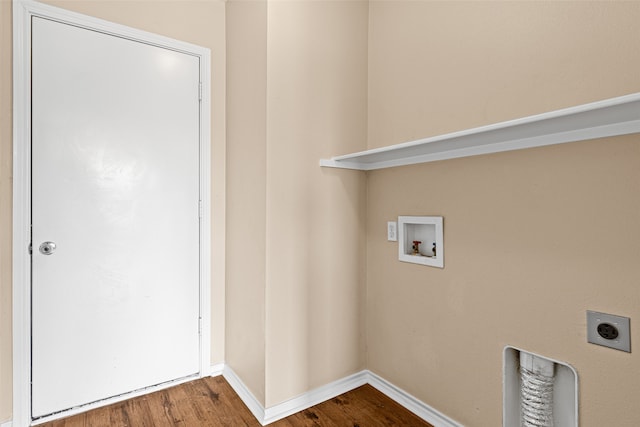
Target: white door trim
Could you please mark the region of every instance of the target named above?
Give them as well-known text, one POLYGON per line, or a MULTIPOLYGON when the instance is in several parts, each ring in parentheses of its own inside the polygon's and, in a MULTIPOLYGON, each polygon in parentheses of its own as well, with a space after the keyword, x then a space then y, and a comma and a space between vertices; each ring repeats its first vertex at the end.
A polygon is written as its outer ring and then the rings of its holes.
POLYGON ((21 427, 31 425, 31 396, 30 387, 31 347, 30 342, 31 320, 31 268, 29 250, 30 238, 31 194, 31 150, 30 146, 31 110, 30 72, 31 66, 31 17, 37 16, 156 46, 170 49, 199 57, 202 94, 200 113, 200 190, 201 210, 200 233, 200 304, 201 322, 200 345, 200 377, 208 376, 210 371, 211 338, 211 308, 210 304, 211 286, 211 193, 210 70, 211 55, 209 49, 50 6, 27 0, 14 0, 13 5, 13 262, 13 427, 21 427))

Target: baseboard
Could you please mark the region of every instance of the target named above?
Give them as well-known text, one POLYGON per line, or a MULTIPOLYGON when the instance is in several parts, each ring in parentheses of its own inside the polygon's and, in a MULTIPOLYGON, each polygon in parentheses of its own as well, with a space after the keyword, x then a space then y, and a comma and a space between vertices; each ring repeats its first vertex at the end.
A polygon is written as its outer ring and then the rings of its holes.
POLYGON ((223 375, 225 367, 225 363, 223 362, 211 366, 210 369, 209 376, 214 377, 218 376, 223 375))
POLYGON ((450 418, 403 390, 390 383, 371 371, 364 370, 305 393, 297 397, 265 409, 230 367, 222 365, 222 374, 259 422, 264 426, 350 391, 365 384, 369 384, 385 395, 435 427, 464 427, 463 425, 450 418))
POLYGON ((390 398, 435 427, 463 427, 463 425, 455 421, 403 390, 390 383, 372 372, 366 371, 368 375, 368 383, 375 388, 390 398))
POLYGON ((228 365, 225 365, 222 374, 226 381, 228 382, 244 403, 249 409, 257 420, 263 425, 265 410, 262 405, 245 385, 242 381, 228 365))
MULTIPOLYGON (((415 414, 435 427, 464 427, 463 425, 451 419, 425 403, 387 381, 371 371, 364 370, 310 391, 302 395, 265 409, 262 405, 249 390, 231 368, 224 363, 219 363, 211 366, 211 376, 223 375, 227 381, 259 422, 264 426, 350 391, 365 384, 369 384, 399 404, 415 414)), ((1 423, 0 427, 12 427, 12 420, 1 423)))
POLYGON ((361 386, 367 383, 367 374, 365 370, 360 372, 346 377, 310 391, 302 395, 279 404, 265 409, 265 416, 262 422, 263 426, 269 424, 323 402, 361 386))
POLYGON ((367 372, 363 371, 344 378, 310 391, 304 394, 268 408, 264 408, 262 405, 230 367, 225 366, 222 374, 227 381, 259 422, 264 426, 306 409, 354 389, 367 383, 367 372))

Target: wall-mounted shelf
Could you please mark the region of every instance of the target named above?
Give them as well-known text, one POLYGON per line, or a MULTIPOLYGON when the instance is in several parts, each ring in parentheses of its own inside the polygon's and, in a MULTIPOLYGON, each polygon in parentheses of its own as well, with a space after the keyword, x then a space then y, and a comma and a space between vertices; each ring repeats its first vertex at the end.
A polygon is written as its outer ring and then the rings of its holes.
POLYGON ((484 154, 607 137, 640 132, 640 93, 628 95, 504 122, 376 149, 321 160, 319 166, 360 170, 372 170, 484 154))

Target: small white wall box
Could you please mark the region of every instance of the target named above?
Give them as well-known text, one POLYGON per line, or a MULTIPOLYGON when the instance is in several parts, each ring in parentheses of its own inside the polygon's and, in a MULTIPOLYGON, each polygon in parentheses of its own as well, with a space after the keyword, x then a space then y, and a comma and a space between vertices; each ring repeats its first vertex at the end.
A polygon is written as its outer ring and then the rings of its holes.
POLYGON ((443 222, 443 218, 438 216, 398 216, 399 261, 444 268, 443 222))

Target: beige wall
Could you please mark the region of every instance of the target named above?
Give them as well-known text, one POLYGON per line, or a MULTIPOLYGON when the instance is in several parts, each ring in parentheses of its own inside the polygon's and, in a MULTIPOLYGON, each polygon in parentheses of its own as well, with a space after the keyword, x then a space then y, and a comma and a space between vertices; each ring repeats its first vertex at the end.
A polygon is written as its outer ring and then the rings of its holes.
MULTIPOLYGON (((212 243, 212 363, 224 362, 224 293, 225 183, 225 5, 223 1, 172 0, 159 2, 139 1, 106 1, 98 0, 66 1, 48 0, 48 4, 210 48, 212 52, 212 115, 212 243)), ((11 243, 10 239, 11 231, 11 159, 11 89, 11 9, 9 0, 0 0, 1 63, 0 132, 0 214, 0 268, 0 422, 11 418, 11 338, 10 334, 11 278, 11 243)))
POLYGON ((357 172, 321 169, 318 161, 337 152, 363 150, 366 146, 367 47, 368 5, 367 1, 270 1, 268 5, 267 116, 266 220, 267 228, 266 261, 266 407, 270 406, 358 371, 364 368, 364 333, 365 176, 357 172))
POLYGON ((227 237, 226 348, 226 362, 264 406, 265 399, 265 315, 266 237, 266 119, 267 1, 254 1, 229 1, 226 6, 227 24, 227 211, 227 237))
MULTIPOLYGON (((640 137, 630 136, 437 162, 368 173, 367 234, 367 367, 465 426, 496 426, 501 424, 502 397, 502 350, 508 344, 572 364, 579 373, 581 427, 640 425, 638 406, 640 361, 637 352, 629 354, 586 343, 586 309, 598 310, 631 317, 633 325, 640 319, 640 272, 636 266, 640 250, 640 200, 640 137), (396 244, 386 241, 386 222, 400 215, 443 215, 444 221, 445 269, 439 269, 398 262, 396 244)), ((377 147, 640 91, 638 29, 640 2, 389 2, 375 1, 370 4, 369 49, 369 147, 377 147)), ((640 331, 632 326, 632 342, 640 343, 640 331)))
POLYGON ((366 147, 367 2, 259 1, 232 1, 227 3, 228 81, 228 129, 227 362, 265 407, 269 407, 364 368, 364 331, 365 176, 356 172, 323 170, 318 165, 319 159, 341 150, 360 150, 366 147))
POLYGON ((638 89, 637 59, 640 51, 637 41, 637 12, 640 2, 526 1, 376 1, 370 4, 369 61, 369 147, 374 148, 530 115, 625 94, 638 89))

